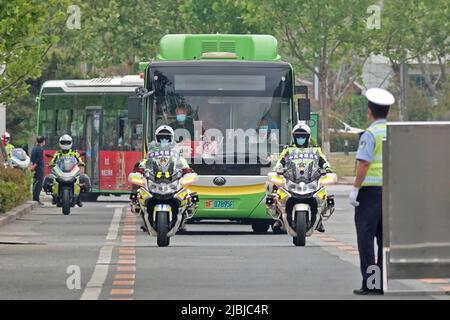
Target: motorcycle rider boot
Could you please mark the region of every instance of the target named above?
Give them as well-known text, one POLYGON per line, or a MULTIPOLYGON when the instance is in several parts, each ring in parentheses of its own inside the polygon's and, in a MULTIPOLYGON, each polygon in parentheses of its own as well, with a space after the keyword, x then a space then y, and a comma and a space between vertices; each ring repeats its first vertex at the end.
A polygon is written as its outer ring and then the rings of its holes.
POLYGON ((324 224, 323 226, 322 220, 317 227, 316 230, 319 232, 324 233, 325 231, 324 224))
POLYGON ((82 199, 81 201, 81 196, 78 196, 77 203, 78 206, 81 207, 83 206, 82 199))
POLYGON ((183 222, 180 226, 177 232, 177 234, 181 234, 187 232, 186 224, 184 220, 183 222))

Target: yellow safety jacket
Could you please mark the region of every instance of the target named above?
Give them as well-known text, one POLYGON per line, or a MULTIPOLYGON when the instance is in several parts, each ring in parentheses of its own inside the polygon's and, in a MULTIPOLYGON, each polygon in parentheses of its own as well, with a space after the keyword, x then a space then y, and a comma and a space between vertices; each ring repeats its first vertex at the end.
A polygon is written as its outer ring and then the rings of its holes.
POLYGON ((80 154, 77 152, 71 149, 64 152, 61 150, 57 151, 54 155, 52 159, 49 164, 50 166, 54 166, 56 161, 61 157, 64 156, 74 157, 77 159, 78 163, 78 165, 84 166, 85 164, 82 160, 80 154))
POLYGON ((365 178, 362 184, 363 187, 368 186, 383 186, 383 171, 382 146, 382 142, 386 137, 386 122, 378 122, 371 125, 366 131, 373 135, 375 142, 375 147, 373 151, 372 160, 369 165, 369 167, 365 178))
MULTIPOLYGON (((290 156, 289 155, 297 152, 307 154, 312 156, 310 157, 317 157, 317 159, 311 158, 310 160, 314 161, 317 160, 321 168, 326 169, 330 172, 332 172, 332 168, 327 160, 320 147, 314 146, 304 148, 300 148, 294 145, 287 147, 282 151, 274 168, 275 171, 284 167, 286 158, 290 156)), ((302 158, 302 161, 307 160, 307 158, 302 158)))
POLYGON ((8 159, 9 158, 11 157, 11 153, 14 148, 15 148, 14 145, 13 145, 9 143, 5 145, 5 149, 7 154, 8 159))

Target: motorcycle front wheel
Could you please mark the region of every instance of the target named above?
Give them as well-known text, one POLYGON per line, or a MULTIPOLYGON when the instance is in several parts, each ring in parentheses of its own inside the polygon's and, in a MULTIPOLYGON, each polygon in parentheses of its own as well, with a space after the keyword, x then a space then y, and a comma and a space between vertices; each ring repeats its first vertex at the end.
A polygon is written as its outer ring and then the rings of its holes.
POLYGON ((296 211, 295 214, 295 230, 297 234, 297 237, 293 237, 293 242, 295 246, 305 246, 306 242, 307 218, 308 211, 296 211))
POLYGON ((157 243, 159 247, 164 247, 169 245, 170 243, 170 239, 167 235, 169 231, 169 216, 168 212, 157 212, 157 243))
POLYGON ((64 188, 62 192, 62 211, 64 215, 68 215, 70 214, 71 204, 71 200, 70 189, 68 188, 64 188))

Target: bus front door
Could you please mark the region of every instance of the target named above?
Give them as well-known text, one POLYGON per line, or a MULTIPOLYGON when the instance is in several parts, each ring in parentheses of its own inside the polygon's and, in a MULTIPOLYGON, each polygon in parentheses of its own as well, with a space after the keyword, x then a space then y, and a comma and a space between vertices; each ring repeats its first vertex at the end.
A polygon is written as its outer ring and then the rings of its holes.
POLYGON ((99 190, 100 183, 99 178, 99 163, 100 139, 101 117, 102 112, 101 107, 86 107, 85 112, 85 139, 86 161, 86 172, 89 176, 91 180, 92 191, 99 190))

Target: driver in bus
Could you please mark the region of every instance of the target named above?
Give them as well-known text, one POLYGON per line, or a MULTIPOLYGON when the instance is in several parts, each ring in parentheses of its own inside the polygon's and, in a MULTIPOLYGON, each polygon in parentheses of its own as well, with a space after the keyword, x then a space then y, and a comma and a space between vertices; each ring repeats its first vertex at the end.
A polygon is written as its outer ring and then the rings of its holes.
MULTIPOLYGON (((189 119, 188 114, 188 109, 186 105, 184 104, 180 104, 182 105, 178 105, 175 111, 176 116, 176 120, 168 125, 175 131, 178 130, 186 130, 189 134, 191 138, 190 139, 191 141, 194 140, 194 128, 193 124, 192 119, 189 119)), ((185 134, 179 134, 176 136, 185 136, 185 134)), ((178 141, 176 142, 180 142, 182 141, 178 141)))
MULTIPOLYGON (((273 171, 280 171, 285 167, 286 163, 286 158, 290 153, 294 152, 299 149, 305 152, 309 151, 315 153, 319 155, 319 166, 327 172, 325 173, 332 173, 333 171, 329 163, 326 158, 321 149, 318 145, 314 145, 311 141, 311 130, 308 125, 299 123, 294 127, 292 131, 292 135, 293 145, 287 147, 282 151, 274 168, 273 167, 273 171)), ((324 233, 325 229, 322 222, 317 226, 317 231, 324 233)), ((280 221, 276 221, 275 224, 280 224, 280 221)))

